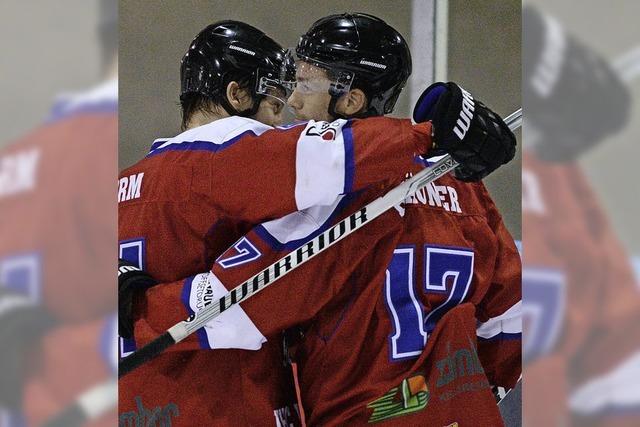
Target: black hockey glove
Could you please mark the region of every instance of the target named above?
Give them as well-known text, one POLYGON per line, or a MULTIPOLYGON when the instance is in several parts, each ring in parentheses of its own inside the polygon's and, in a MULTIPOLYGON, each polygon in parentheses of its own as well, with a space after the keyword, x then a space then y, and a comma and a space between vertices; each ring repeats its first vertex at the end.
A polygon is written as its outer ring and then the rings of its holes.
POLYGON ((147 273, 129 262, 119 258, 118 273, 118 332, 121 337, 128 339, 133 338, 133 300, 136 292, 143 291, 159 283, 147 273))
POLYGON ((502 165, 513 159, 516 148, 516 138, 502 119, 495 113, 455 83, 434 83, 423 92, 414 108, 413 118, 416 123, 432 120, 435 148, 428 154, 433 155, 450 154, 460 165, 454 171, 456 178, 465 181, 478 181, 485 177, 502 165))
POLYGON ((53 319, 42 306, 38 306, 28 298, 21 294, 10 290, 0 285, 0 406, 9 409, 19 409, 23 393, 24 380, 29 369, 28 363, 32 361, 33 347, 39 343, 42 337, 55 323, 53 319))
MULTIPOLYGON (((538 157, 546 161, 565 162, 576 160, 579 156, 626 126, 629 120, 632 102, 630 91, 620 76, 603 57, 571 35, 566 33, 558 21, 542 14, 531 5, 522 8, 523 30, 527 36, 523 40, 523 98, 526 104, 527 125, 530 133, 527 137, 538 157)), ((620 73, 624 74, 626 69, 620 68, 620 73)))

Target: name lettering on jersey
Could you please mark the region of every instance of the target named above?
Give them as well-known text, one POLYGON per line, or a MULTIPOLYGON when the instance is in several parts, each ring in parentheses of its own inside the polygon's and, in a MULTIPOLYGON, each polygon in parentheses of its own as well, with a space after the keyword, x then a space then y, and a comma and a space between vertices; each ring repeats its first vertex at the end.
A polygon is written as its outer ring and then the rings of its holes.
MULTIPOLYGON (((405 211, 404 204, 419 204, 442 208, 450 212, 462 213, 457 193, 454 187, 441 185, 437 185, 433 182, 432 182, 421 188, 412 195, 408 197, 400 204, 395 206, 395 208, 401 216, 404 216, 405 211)), ((407 178, 411 178, 412 174, 407 174, 407 178)))
POLYGON ((14 195, 33 190, 36 185, 37 175, 40 153, 39 149, 30 149, 0 158, 0 198, 14 195))
POLYGON ((465 136, 468 130, 472 119, 475 105, 474 106, 474 101, 470 93, 466 91, 462 88, 460 88, 462 92, 463 97, 462 104, 462 108, 460 112, 459 117, 454 128, 454 132, 458 137, 461 141, 465 136))
POLYGON ((141 190, 143 181, 144 173, 138 173, 138 174, 125 177, 119 179, 118 188, 118 202, 126 201, 142 197, 141 196, 141 190))
POLYGON ((543 199, 538 178, 534 173, 526 169, 522 169, 522 210, 526 212, 530 212, 542 215, 546 213, 546 205, 543 199))

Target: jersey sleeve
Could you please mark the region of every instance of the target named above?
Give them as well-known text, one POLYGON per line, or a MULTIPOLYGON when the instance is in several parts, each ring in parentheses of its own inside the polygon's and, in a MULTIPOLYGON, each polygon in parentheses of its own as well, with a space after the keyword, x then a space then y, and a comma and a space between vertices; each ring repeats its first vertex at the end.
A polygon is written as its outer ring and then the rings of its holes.
MULTIPOLYGON (((187 340, 175 345, 172 350, 236 348, 258 350, 268 337, 279 333, 283 330, 311 319, 336 295, 363 259, 369 253, 365 248, 372 248, 380 241, 398 233, 402 223, 391 213, 380 218, 387 221, 384 227, 376 227, 376 231, 359 230, 358 239, 348 238, 338 242, 335 246, 311 259, 299 268, 293 270, 250 299, 242 301, 247 293, 242 291, 237 294, 237 300, 243 302, 230 308, 187 340)), ((314 209, 298 212, 277 220, 259 225, 239 240, 218 258, 210 271, 179 282, 159 285, 147 291, 144 303, 135 310, 140 314, 135 327, 136 345, 145 344, 176 323, 222 297, 235 287, 258 273, 326 229, 328 224, 318 225, 319 220, 337 210, 314 209)))
POLYGON ((353 193, 373 185, 385 184, 390 179, 401 176, 415 164, 415 156, 428 153, 431 146, 431 123, 412 125, 409 120, 379 117, 362 120, 337 120, 331 123, 314 121, 284 129, 279 128, 268 130, 258 135, 248 132, 236 141, 217 151, 217 169, 211 175, 211 187, 213 195, 221 209, 232 215, 254 223, 263 222, 265 218, 279 218, 292 212, 318 205, 331 205, 340 195, 353 193), (246 203, 250 193, 252 202, 246 203))
POLYGON ((521 356, 522 330, 522 316, 521 259, 513 239, 506 228, 498 211, 485 188, 485 195, 484 200, 488 207, 488 216, 491 227, 494 231, 498 249, 494 271, 490 286, 482 301, 478 304, 476 316, 478 321, 477 335, 478 339, 478 354, 491 385, 513 388, 521 374, 522 367, 521 356))

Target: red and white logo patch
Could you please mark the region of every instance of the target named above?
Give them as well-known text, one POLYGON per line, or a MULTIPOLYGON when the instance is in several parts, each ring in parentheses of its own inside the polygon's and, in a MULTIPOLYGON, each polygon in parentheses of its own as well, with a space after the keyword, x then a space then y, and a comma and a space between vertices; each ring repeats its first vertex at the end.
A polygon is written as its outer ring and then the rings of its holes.
POLYGON ((306 132, 306 136, 317 136, 321 138, 326 141, 331 141, 335 140, 336 136, 336 131, 334 127, 332 127, 330 123, 326 122, 319 122, 313 126, 309 127, 306 132))

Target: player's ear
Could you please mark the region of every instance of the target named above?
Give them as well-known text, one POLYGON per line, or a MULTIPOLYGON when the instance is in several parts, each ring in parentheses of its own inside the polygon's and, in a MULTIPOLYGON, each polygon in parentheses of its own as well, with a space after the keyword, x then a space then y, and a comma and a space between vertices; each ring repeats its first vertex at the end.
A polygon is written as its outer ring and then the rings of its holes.
POLYGON ((227 100, 232 107, 237 111, 243 111, 251 108, 252 99, 249 93, 245 88, 241 88, 239 84, 235 81, 231 81, 227 86, 226 90, 226 94, 227 100))
POLYGON ((343 115, 347 117, 353 116, 362 111, 366 108, 367 102, 366 96, 362 90, 358 89, 352 89, 346 94, 341 97, 338 101, 336 105, 336 111, 343 115))

